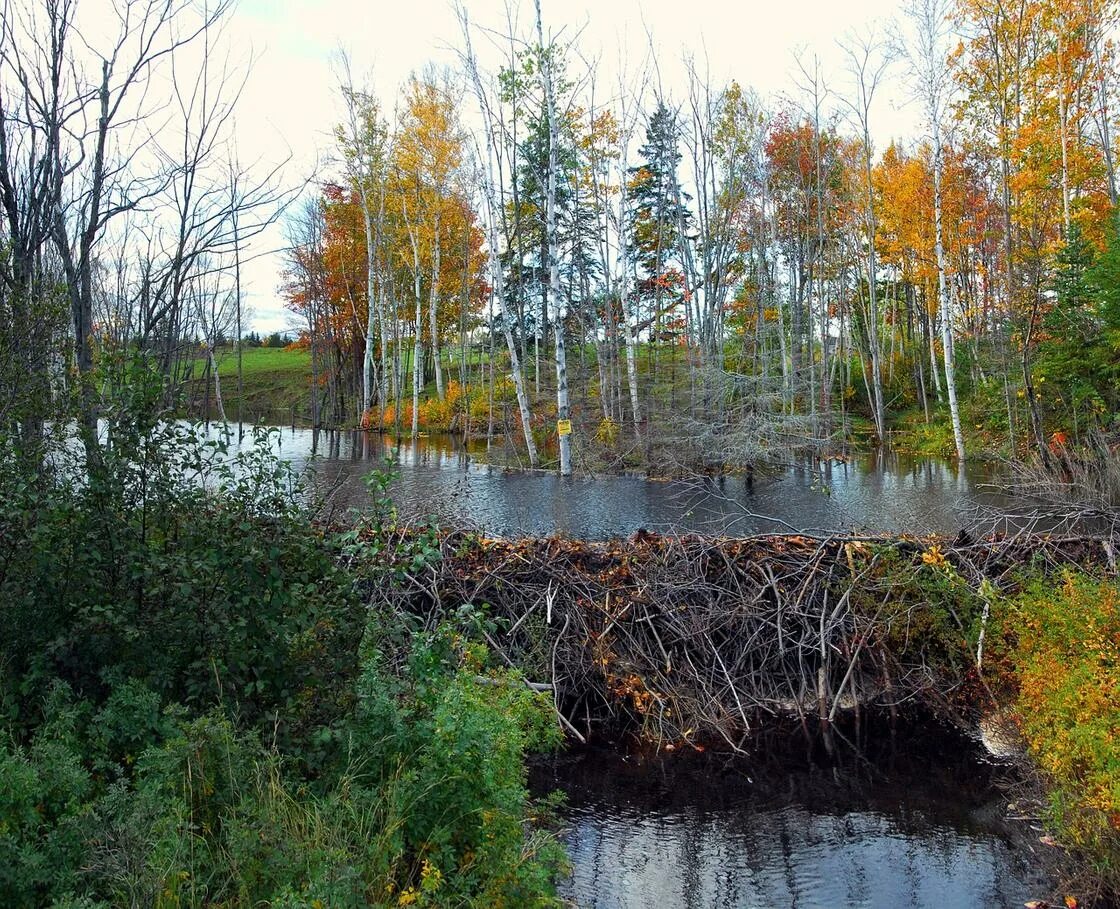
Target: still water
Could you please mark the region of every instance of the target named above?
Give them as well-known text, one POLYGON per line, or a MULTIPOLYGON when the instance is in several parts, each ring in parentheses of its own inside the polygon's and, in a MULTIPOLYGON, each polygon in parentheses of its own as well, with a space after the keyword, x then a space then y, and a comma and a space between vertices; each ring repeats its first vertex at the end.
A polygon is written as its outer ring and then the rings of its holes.
POLYGON ((1050 891, 1036 832, 1023 822, 1009 821, 992 777, 999 772, 953 731, 938 729, 891 739, 889 734, 858 752, 841 749, 829 757, 807 749, 796 735, 761 747, 749 758, 687 754, 659 755, 588 749, 567 754, 535 768, 531 784, 539 794, 560 788, 568 798, 560 818, 573 872, 562 884, 562 896, 587 909, 670 908, 738 909, 870 907, 877 909, 1010 909, 1050 891))
MULTIPOLYGON (((653 531, 688 531, 734 535, 763 532, 852 530, 881 533, 948 534, 987 522, 988 510, 1005 502, 1005 496, 991 487, 995 480, 990 468, 883 452, 859 454, 848 461, 800 461, 756 473, 752 481, 742 477, 688 481, 656 481, 630 476, 560 478, 555 472, 511 470, 483 462, 502 460, 503 452, 486 453, 485 444, 466 446, 447 436, 432 436, 401 444, 392 495, 401 513, 410 518, 437 517, 448 523, 507 537, 561 535, 594 540, 627 535, 641 528, 653 531)), ((374 433, 277 429, 278 451, 297 466, 313 465, 317 486, 335 514, 368 501, 363 478, 395 451, 392 440, 374 433)))
MULTIPOLYGON (((1004 819, 1003 803, 977 747, 948 730, 912 730, 899 737, 865 731, 859 749, 842 744, 830 753, 789 734, 755 742, 749 759, 694 753, 669 755, 586 748, 536 766, 531 783, 539 795, 558 788, 568 795, 562 819, 573 873, 563 884, 563 895, 574 904, 593 909, 695 909, 878 907, 889 909, 1016 907, 1049 889, 1039 866, 1037 837, 1004 819)), ((989 528, 987 510, 1011 504, 997 490, 990 470, 879 452, 843 462, 794 462, 742 479, 658 482, 634 477, 558 477, 554 472, 509 470, 484 463, 509 456, 435 435, 399 448, 375 433, 275 430, 272 444, 299 469, 311 467, 314 487, 334 515, 369 501, 363 478, 391 455, 398 461, 390 494, 405 517, 429 517, 503 536, 560 534, 593 540, 628 535, 639 529, 732 534, 797 530, 956 534, 962 527, 989 528)))

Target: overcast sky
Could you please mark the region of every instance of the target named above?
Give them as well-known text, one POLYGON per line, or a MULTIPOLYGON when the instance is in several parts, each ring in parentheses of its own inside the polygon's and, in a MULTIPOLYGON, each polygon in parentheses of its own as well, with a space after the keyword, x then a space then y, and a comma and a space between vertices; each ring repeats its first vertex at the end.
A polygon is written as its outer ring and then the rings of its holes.
MULTIPOLYGON (((240 0, 229 23, 229 36, 238 54, 255 59, 238 113, 238 144, 241 161, 271 160, 291 150, 290 176, 330 176, 331 128, 338 118, 338 102, 331 60, 340 46, 348 49, 356 74, 368 73, 384 104, 390 109, 402 82, 429 63, 455 66, 460 42, 458 22, 450 0, 320 0, 240 0)), ((651 33, 662 89, 669 94, 683 94, 683 58, 687 53, 706 63, 715 85, 732 78, 772 99, 796 95, 797 55, 819 55, 831 90, 842 94, 849 86, 837 40, 876 27, 882 32, 900 10, 899 0, 799 0, 795 3, 715 0, 542 0, 546 25, 568 37, 576 35, 583 55, 600 63, 600 84, 616 84, 620 59, 633 71, 646 57, 651 33)), ((264 252, 282 242, 279 229, 258 245, 257 256, 246 268, 246 291, 257 331, 284 329, 290 322, 278 293, 280 256, 264 252)), ((884 85, 873 118, 874 135, 880 148, 893 137, 914 137, 918 115, 906 102, 903 67, 897 65, 884 85)), ((503 31, 507 20, 504 0, 470 0, 468 7, 474 23, 503 31)), ((519 13, 523 30, 533 26, 532 0, 522 0, 519 13)), ((478 52, 486 65, 484 40, 476 39, 478 52)))

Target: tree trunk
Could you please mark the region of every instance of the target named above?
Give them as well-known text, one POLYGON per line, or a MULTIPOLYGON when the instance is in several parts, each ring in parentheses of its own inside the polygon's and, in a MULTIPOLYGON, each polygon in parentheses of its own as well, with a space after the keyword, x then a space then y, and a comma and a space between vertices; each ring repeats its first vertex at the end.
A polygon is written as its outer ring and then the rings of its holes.
POLYGON ((437 314, 438 306, 438 289, 441 264, 441 245, 439 236, 440 222, 440 202, 437 195, 434 219, 434 228, 432 258, 433 256, 429 308, 430 345, 433 361, 437 394, 441 403, 445 398, 444 377, 441 369, 437 314))
POLYGON ((422 381, 422 357, 423 353, 422 334, 422 307, 420 262, 417 242, 411 229, 409 235, 412 239, 414 264, 414 292, 415 308, 412 374, 413 379, 412 390, 412 405, 411 436, 414 441, 418 437, 419 400, 422 381))
MULTIPOLYGON (((553 322, 555 327, 555 364, 557 380, 557 413, 558 425, 561 476, 572 474, 570 430, 569 395, 566 356, 564 322, 560 310, 559 247, 556 211, 556 191, 558 163, 558 130, 555 100, 551 75, 552 61, 550 55, 547 63, 540 68, 549 124, 549 155, 546 212, 548 241, 549 294, 554 302, 553 322)), ((536 0, 538 41, 541 53, 545 53, 541 7, 541 0, 536 0)), ((542 304, 542 314, 547 312, 546 304, 542 304)), ((542 294, 542 300, 548 299, 542 294)))
POLYGON ((360 194, 365 236, 367 267, 367 314, 364 347, 362 382, 362 421, 367 420, 372 403, 374 377, 375 337, 376 288, 375 245, 373 222, 367 190, 363 188, 360 194))
POLYGON ((214 344, 210 343, 208 346, 208 354, 210 366, 214 381, 214 388, 215 402, 217 407, 219 420, 223 424, 227 422, 225 410, 222 396, 220 378, 214 351, 214 344))
POLYGON ((945 382, 957 455, 960 460, 965 460, 965 450, 956 389, 953 339, 945 263, 943 236, 942 191, 942 155, 939 126, 935 121, 934 128, 934 173, 935 247, 938 275, 939 306, 942 326, 943 355, 945 374, 945 382))

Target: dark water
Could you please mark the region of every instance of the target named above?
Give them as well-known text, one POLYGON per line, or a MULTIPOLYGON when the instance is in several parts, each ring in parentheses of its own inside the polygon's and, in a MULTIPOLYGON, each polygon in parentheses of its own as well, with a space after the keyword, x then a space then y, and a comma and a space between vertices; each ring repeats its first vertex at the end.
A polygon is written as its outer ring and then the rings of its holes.
POLYGON ((846 907, 961 909, 1022 906, 1028 899, 1045 896, 1050 888, 1035 832, 1021 822, 1005 821, 1003 803, 993 783, 993 769, 949 730, 891 741, 885 735, 876 752, 808 756, 797 737, 767 746, 750 758, 715 757, 709 754, 643 755, 583 749, 536 768, 531 782, 537 793, 563 789, 568 799, 561 816, 573 872, 561 892, 576 905, 593 909, 791 907, 814 909, 846 907))
MULTIPOLYGON (((1003 818, 1003 803, 977 748, 946 730, 912 730, 896 739, 865 730, 861 750, 843 747, 830 756, 789 734, 756 743, 749 759, 702 754, 645 755, 609 750, 580 750, 536 767, 532 785, 539 794, 559 787, 568 795, 565 836, 573 869, 563 894, 577 905, 605 909, 695 909, 878 907, 882 909, 1016 907, 1049 889, 1036 863, 1037 834, 1021 836, 1003 818)), ((981 520, 984 509, 1008 503, 982 488, 993 476, 976 467, 882 453, 862 455, 848 462, 790 464, 747 479, 660 483, 631 477, 572 478, 486 466, 479 458, 502 459, 507 453, 463 448, 445 436, 403 445, 391 494, 405 516, 429 516, 503 536, 560 534, 590 539, 629 535, 639 528, 736 534, 793 530, 952 533, 981 520)), ((378 435, 283 429, 274 438, 283 457, 314 470, 314 484, 336 513, 369 500, 362 478, 394 451, 390 441, 378 435)))
MULTIPOLYGON (((984 510, 1002 504, 1003 497, 982 487, 994 478, 985 467, 881 452, 858 455, 848 462, 803 461, 756 473, 752 483, 743 477, 662 482, 633 477, 576 477, 564 479, 552 472, 511 470, 482 463, 480 459, 501 460, 503 452, 487 454, 484 443, 465 448, 447 436, 434 436, 402 444, 392 494, 402 514, 411 517, 437 516, 453 524, 475 526, 491 534, 506 536, 558 534, 591 540, 629 535, 640 528, 739 535, 760 532, 849 530, 892 533, 954 533, 981 520, 984 510)), ((278 431, 280 452, 299 466, 314 461, 318 487, 327 492, 336 512, 368 500, 362 478, 394 450, 392 441, 377 434, 283 429, 278 431)))

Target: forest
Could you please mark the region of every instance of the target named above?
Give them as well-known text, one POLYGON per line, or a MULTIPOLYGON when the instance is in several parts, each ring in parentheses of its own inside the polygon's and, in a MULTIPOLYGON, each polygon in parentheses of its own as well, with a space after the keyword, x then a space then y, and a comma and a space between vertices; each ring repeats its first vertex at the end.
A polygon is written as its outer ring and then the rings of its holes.
POLYGON ((952 821, 916 830, 926 806, 903 800, 885 837, 933 875, 960 870, 945 851, 954 831, 994 860, 996 896, 1035 906, 1108 906, 1120 896, 1120 591, 1116 579, 1120 496, 1120 231, 1115 0, 907 0, 879 31, 841 37, 842 72, 807 51, 793 58, 788 92, 765 96, 687 56, 684 83, 662 83, 657 52, 604 66, 536 0, 495 25, 456 5, 455 66, 423 65, 394 96, 377 94, 362 62, 337 52, 331 153, 308 175, 279 147, 260 157, 245 152, 237 119, 253 69, 233 52, 234 0, 0 1, 0 905, 18 907, 570 906, 569 872, 587 859, 570 831, 586 820, 547 779, 602 746, 640 771, 649 757, 713 755, 700 789, 750 779, 775 740, 807 746, 816 784, 873 791, 893 772, 860 750, 887 724, 889 745, 928 757, 909 724, 934 723, 951 779, 952 821), (505 450, 509 469, 485 469, 521 506, 540 509, 550 487, 578 499, 583 472, 635 499, 667 496, 668 476, 770 483, 797 456, 842 464, 860 450, 942 456, 963 485, 967 461, 999 462, 999 477, 1059 520, 926 535, 823 528, 787 514, 781 533, 748 536, 634 527, 612 538, 510 535, 404 516, 395 501, 405 459, 357 457, 363 495, 349 509, 330 503, 316 473, 282 456, 297 423, 393 446, 436 433, 505 450), (247 277, 263 259, 290 318, 286 331, 255 320, 247 277), (878 105, 887 84, 904 85, 921 127, 883 143, 878 105), (1015 743, 990 786, 976 752, 992 724, 1015 743), (1042 869, 1024 883, 1015 863, 1042 869))
POLYGON ((533 11, 497 30, 474 23, 460 9, 459 66, 420 68, 395 97, 378 97, 342 51, 334 62, 339 112, 330 152, 306 183, 293 182, 284 161, 239 162, 232 133, 240 90, 252 73, 221 54, 226 5, 197 13, 174 46, 148 46, 87 89, 65 57, 73 6, 11 19, 7 32, 6 144, 1 156, 11 286, 57 288, 50 308, 24 312, 26 292, 7 296, 15 323, 29 325, 23 356, 44 388, 66 384, 66 360, 87 375, 97 359, 136 349, 153 353, 171 389, 188 387, 193 415, 245 418, 242 359, 250 325, 241 272, 255 240, 282 227, 285 251, 276 279, 308 363, 300 370, 299 420, 309 426, 384 428, 397 436, 438 429, 515 444, 525 464, 572 469, 572 446, 594 465, 674 473, 736 470, 794 450, 829 451, 896 441, 927 453, 1026 459, 1114 445, 1120 261, 1116 237, 1114 4, 1039 2, 991 10, 983 3, 919 0, 877 31, 841 38, 845 68, 828 74, 812 52, 796 57, 787 93, 767 98, 734 81, 714 83, 700 58, 687 57, 687 83, 662 89, 655 53, 606 68, 533 11), (876 99, 887 81, 905 84, 917 134, 877 143, 876 99), (155 69, 166 62, 159 86, 175 114, 152 142, 130 132, 153 113, 155 69), (100 124, 83 124, 101 106, 100 124))
POLYGON ((802 56, 787 98, 769 101, 736 82, 713 84, 700 60, 688 60, 689 82, 677 95, 661 91, 652 57, 609 85, 575 43, 549 39, 543 28, 483 36, 505 55, 501 67, 484 72, 472 49, 473 26, 463 11, 463 72, 427 70, 411 79, 398 100, 377 98, 341 69, 346 116, 336 130, 339 168, 290 220, 291 246, 284 290, 313 363, 308 417, 315 424, 382 426, 394 432, 456 428, 469 434, 517 433, 528 462, 571 467, 565 444, 613 450, 613 463, 654 469, 733 470, 785 451, 904 440, 937 453, 1022 458, 1114 443, 1120 261, 1116 238, 1114 7, 1108 4, 1041 2, 991 10, 986 3, 919 0, 882 34, 846 39, 847 70, 827 82, 818 59, 802 56), (885 80, 905 79, 922 131, 876 149, 872 105, 885 80), (557 438, 552 421, 575 418, 572 438, 557 438))

